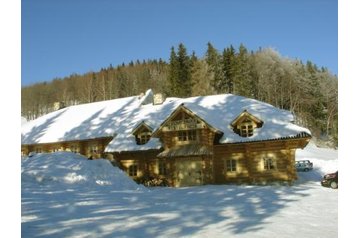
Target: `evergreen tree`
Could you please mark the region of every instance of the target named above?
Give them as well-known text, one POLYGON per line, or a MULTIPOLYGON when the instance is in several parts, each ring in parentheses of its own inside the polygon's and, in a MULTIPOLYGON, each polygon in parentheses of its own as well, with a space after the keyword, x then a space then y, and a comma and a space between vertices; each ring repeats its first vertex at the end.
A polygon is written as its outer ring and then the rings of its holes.
POLYGON ((187 97, 191 96, 191 65, 190 58, 187 54, 187 51, 185 47, 181 42, 178 47, 178 78, 179 76, 178 81, 179 95, 177 96, 183 97, 187 97))
POLYGON ((246 48, 243 44, 240 44, 238 56, 237 54, 236 68, 237 66, 236 76, 234 79, 234 93, 237 94, 248 97, 253 97, 255 92, 254 86, 255 88, 255 86, 251 71, 252 69, 249 60, 249 56, 248 52, 246 48))
POLYGON ((235 50, 232 44, 229 48, 225 48, 223 52, 223 67, 224 79, 220 85, 220 92, 225 93, 233 93, 233 89, 234 79, 236 78, 237 70, 237 65, 235 61, 235 50))
POLYGON ((169 68, 169 74, 170 94, 173 96, 182 97, 186 97, 191 96, 191 63, 190 58, 187 54, 187 52, 185 47, 181 42, 178 47, 178 53, 175 52, 174 47, 171 48, 171 52, 169 68))
MULTIPOLYGON (((306 68, 308 75, 308 92, 309 96, 312 100, 311 99, 311 104, 309 108, 309 111, 312 118, 311 123, 313 123, 314 127, 317 127, 318 131, 324 130, 325 128, 325 112, 324 97, 321 91, 321 89, 318 75, 319 73, 318 67, 310 61, 307 61, 306 68)), ((317 131, 315 136, 320 136, 317 131)))
POLYGON ((208 64, 209 68, 209 72, 210 72, 212 76, 210 79, 210 83, 215 93, 221 93, 221 88, 222 82, 224 78, 221 61, 221 56, 209 41, 205 57, 206 63, 208 64))
POLYGON ((284 58, 275 50, 267 48, 260 48, 249 53, 242 43, 236 53, 232 46, 225 48, 223 52, 217 51, 209 41, 205 57, 201 58, 193 53, 188 57, 185 45, 179 44, 177 52, 171 47, 169 62, 159 59, 131 62, 127 66, 123 63, 116 66, 103 67, 99 72, 89 72, 82 75, 74 74, 62 79, 55 79, 51 82, 39 83, 21 89, 21 105, 22 115, 29 119, 34 119, 53 110, 53 102, 65 102, 66 106, 135 95, 138 95, 150 87, 155 92, 163 92, 170 96, 186 97, 194 95, 207 95, 231 92, 244 96, 257 99, 291 111, 296 115, 296 123, 300 124, 309 128, 314 136, 330 138, 337 146, 338 140, 338 80, 336 75, 332 75, 325 67, 319 68, 312 62, 303 63, 298 60, 292 60, 284 58))
POLYGON ((169 84, 169 88, 166 93, 166 94, 174 96, 178 96, 179 95, 178 82, 179 75, 178 70, 178 58, 176 53, 174 47, 171 47, 170 59, 169 68, 169 73, 168 78, 169 84))

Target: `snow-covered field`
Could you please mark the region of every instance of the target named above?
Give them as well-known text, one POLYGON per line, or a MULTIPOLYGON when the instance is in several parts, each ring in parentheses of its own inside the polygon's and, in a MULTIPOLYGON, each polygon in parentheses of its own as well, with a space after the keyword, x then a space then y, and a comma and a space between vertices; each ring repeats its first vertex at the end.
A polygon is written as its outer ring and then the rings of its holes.
POLYGON ((314 164, 314 171, 299 173, 299 180, 292 186, 256 186, 212 185, 184 188, 147 188, 136 184, 122 172, 115 168, 106 160, 97 160, 89 161, 81 156, 66 152, 59 152, 51 154, 40 154, 22 160, 22 196, 21 200, 22 210, 22 237, 218 237, 282 237, 329 238, 338 236, 338 190, 320 187, 320 179, 325 173, 334 172, 338 169, 338 155, 336 150, 321 149, 309 144, 305 150, 297 150, 296 159, 310 159, 314 164))

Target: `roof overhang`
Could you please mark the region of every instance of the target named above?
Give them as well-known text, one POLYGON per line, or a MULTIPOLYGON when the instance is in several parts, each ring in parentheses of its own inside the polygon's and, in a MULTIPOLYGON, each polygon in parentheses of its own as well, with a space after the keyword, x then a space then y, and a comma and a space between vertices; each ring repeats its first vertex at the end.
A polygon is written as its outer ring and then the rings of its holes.
POLYGON ((211 155, 214 153, 208 147, 200 144, 188 144, 184 145, 179 145, 165 150, 159 154, 156 156, 160 158, 181 157, 198 156, 207 155, 211 155))

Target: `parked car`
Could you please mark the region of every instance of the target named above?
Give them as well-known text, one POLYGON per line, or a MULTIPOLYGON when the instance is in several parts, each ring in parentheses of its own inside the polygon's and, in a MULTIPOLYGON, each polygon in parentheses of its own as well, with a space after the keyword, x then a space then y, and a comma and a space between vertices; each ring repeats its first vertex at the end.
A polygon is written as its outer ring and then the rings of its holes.
POLYGON ((296 171, 300 172, 302 171, 306 172, 313 169, 313 163, 308 160, 298 160, 300 161, 296 161, 295 164, 296 171))
POLYGON ((321 185, 326 187, 330 187, 334 189, 337 189, 338 187, 338 171, 334 172, 336 173, 332 173, 324 175, 321 181, 321 185))

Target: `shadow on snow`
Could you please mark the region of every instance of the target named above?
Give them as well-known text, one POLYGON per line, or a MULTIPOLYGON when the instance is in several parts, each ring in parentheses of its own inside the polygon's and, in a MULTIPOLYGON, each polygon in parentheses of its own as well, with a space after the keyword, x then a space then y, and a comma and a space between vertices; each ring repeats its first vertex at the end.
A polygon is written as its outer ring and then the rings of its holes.
POLYGON ((132 191, 111 191, 109 187, 96 190, 84 189, 71 189, 67 188, 56 190, 50 187, 24 188, 22 192, 22 235, 29 237, 69 237, 79 236, 102 237, 144 237, 193 236, 202 234, 213 228, 234 234, 239 234, 262 229, 269 219, 291 202, 309 195, 308 191, 299 187, 273 186, 243 186, 221 185, 204 186, 185 188, 155 188, 148 191, 144 190, 132 191))

